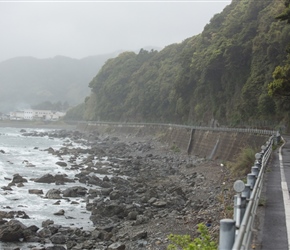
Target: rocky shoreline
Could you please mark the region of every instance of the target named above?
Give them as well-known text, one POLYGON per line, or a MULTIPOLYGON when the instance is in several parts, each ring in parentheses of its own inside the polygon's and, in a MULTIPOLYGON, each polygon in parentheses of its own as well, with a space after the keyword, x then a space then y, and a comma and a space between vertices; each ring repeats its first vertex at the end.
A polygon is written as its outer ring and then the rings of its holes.
MULTIPOLYGON (((53 175, 49 173, 33 181, 38 182, 49 183, 53 186, 61 183, 76 182, 76 186, 65 189, 52 188, 44 195, 48 199, 55 199, 57 204, 58 200, 74 197, 82 197, 86 203, 86 208, 91 214, 90 219, 95 227, 91 230, 73 227, 64 227, 51 220, 47 220, 42 223, 42 229, 35 226, 26 226, 21 222, 17 220, 18 212, 11 213, 0 212, 0 241, 9 242, 21 241, 30 243, 30 249, 36 250, 89 249, 111 250, 118 249, 165 249, 169 243, 167 238, 170 233, 177 234, 189 234, 194 237, 198 234, 196 230, 198 223, 205 223, 214 237, 218 237, 219 221, 232 213, 232 185, 233 181, 227 168, 218 162, 195 158, 170 149, 155 138, 147 137, 138 137, 131 135, 104 135, 97 132, 84 133, 77 131, 58 130, 50 132, 34 132, 28 133, 23 130, 22 134, 26 136, 48 136, 52 138, 69 138, 73 141, 83 144, 85 147, 73 147, 67 144, 58 150, 51 148, 45 150, 50 154, 56 155, 60 160, 56 163, 68 171, 73 170, 79 170, 74 179, 70 179, 63 175, 53 175), (107 161, 98 161, 105 158, 107 161), (77 183, 86 184, 81 186, 77 183)), ((7 187, 25 185, 26 180, 20 176, 15 175, 7 187)), ((58 215, 63 217, 66 211, 62 209, 58 215)), ((30 191, 41 194, 41 190, 30 191)))

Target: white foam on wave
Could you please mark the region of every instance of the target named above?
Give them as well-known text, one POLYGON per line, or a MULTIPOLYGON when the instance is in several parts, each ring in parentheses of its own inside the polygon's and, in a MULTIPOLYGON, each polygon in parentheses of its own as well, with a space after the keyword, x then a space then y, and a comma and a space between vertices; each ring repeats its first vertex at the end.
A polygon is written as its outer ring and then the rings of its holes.
MULTIPOLYGON (((45 195, 49 189, 56 188, 63 190, 72 186, 84 186, 84 184, 78 183, 67 183, 64 185, 47 184, 34 182, 33 179, 38 178, 48 173, 54 174, 67 174, 69 178, 73 178, 78 170, 69 170, 59 166, 55 163, 60 160, 57 156, 49 154, 45 149, 51 147, 55 149, 59 149, 63 146, 64 140, 58 139, 51 140, 46 137, 23 137, 19 136, 19 129, 9 128, 0 128, 0 149, 4 150, 5 154, 0 154, 0 187, 7 186, 11 181, 15 172, 28 180, 23 187, 12 186, 12 191, 0 189, 0 209, 6 211, 25 211, 30 217, 30 219, 19 219, 26 225, 36 225, 41 227, 41 222, 47 219, 53 219, 58 224, 65 226, 69 226, 73 225, 79 227, 88 228, 92 228, 92 223, 89 219, 90 213, 86 211, 86 204, 82 198, 78 198, 60 199, 59 205, 54 205, 56 200, 45 199, 45 195), (30 194, 29 189, 38 189, 43 191, 43 195, 30 194), (65 209, 65 215, 60 217, 52 214, 60 210, 65 209), (78 204, 71 204, 72 201, 76 201, 78 204)), ((44 132, 47 130, 41 130, 44 132)))

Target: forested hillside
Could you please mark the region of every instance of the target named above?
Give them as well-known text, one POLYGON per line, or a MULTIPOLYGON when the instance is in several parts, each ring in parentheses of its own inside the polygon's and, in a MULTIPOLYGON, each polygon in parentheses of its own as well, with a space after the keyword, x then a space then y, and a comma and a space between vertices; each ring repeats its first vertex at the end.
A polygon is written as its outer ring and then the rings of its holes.
POLYGON ((110 54, 93 56, 82 59, 74 59, 62 56, 46 59, 38 59, 31 57, 19 57, 4 61, 0 63, 0 84, 1 88, 0 95, 0 112, 6 112, 18 109, 27 108, 45 101, 54 102, 65 102, 71 105, 76 105, 84 101, 85 97, 90 94, 88 84, 98 72, 99 69, 103 66, 107 59, 117 56, 117 52, 110 54))
POLYGON ((86 99, 85 103, 70 111, 68 117, 76 117, 91 120, 116 121, 155 122, 165 122, 209 125, 210 121, 216 120, 222 125, 239 125, 256 121, 267 120, 278 122, 286 119, 289 112, 289 100, 284 98, 277 98, 268 95, 268 84, 273 81, 272 74, 276 66, 282 63, 287 54, 285 50, 290 40, 290 26, 274 18, 285 9, 284 0, 266 0, 262 1, 248 0, 234 0, 220 14, 216 14, 206 26, 201 34, 185 39, 182 43, 169 45, 159 52, 153 50, 149 51, 142 50, 137 54, 130 52, 124 52, 117 57, 108 61, 90 83, 91 93, 90 97, 86 99))

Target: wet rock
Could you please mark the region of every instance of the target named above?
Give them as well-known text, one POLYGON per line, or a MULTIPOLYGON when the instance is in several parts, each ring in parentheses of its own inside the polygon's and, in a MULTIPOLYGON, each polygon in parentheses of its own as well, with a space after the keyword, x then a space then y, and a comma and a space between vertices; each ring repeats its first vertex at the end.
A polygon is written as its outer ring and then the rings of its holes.
POLYGON ((65 189, 66 190, 62 191, 63 197, 82 197, 86 195, 87 193, 87 188, 79 186, 74 186, 76 187, 72 187, 65 189))
POLYGON ((27 179, 24 178, 18 174, 14 174, 13 176, 12 183, 16 184, 14 183, 20 183, 27 182, 27 179))
POLYGON ((48 225, 53 225, 54 223, 54 221, 49 219, 42 222, 42 227, 45 227, 43 228, 50 226, 48 225))
POLYGON ((22 223, 19 221, 14 219, 0 226, 0 240, 6 242, 15 242, 19 241, 24 238, 24 231, 27 227, 22 223))
POLYGON ((53 235, 50 237, 51 242, 54 244, 65 244, 67 240, 67 237, 64 235, 60 233, 57 233, 53 235))
POLYGON ((51 231, 47 228, 44 228, 40 229, 37 233, 38 236, 42 238, 47 238, 51 236, 52 235, 51 231))
POLYGON ((107 196, 111 195, 110 194, 113 190, 113 188, 102 188, 100 191, 101 195, 107 196))
POLYGON ((55 150, 53 148, 49 147, 50 148, 43 150, 46 151, 51 154, 55 154, 55 150))
POLYGON ((35 194, 39 195, 43 194, 43 190, 37 189, 30 189, 28 190, 29 194, 35 194))
POLYGON ((35 182, 44 183, 49 183, 47 184, 51 183, 54 183, 55 181, 55 177, 53 175, 49 174, 44 174, 46 175, 41 176, 43 177, 37 178, 33 181, 35 182))
POLYGON ((67 165, 67 163, 59 161, 57 162, 56 163, 56 164, 62 167, 66 167, 67 165))
POLYGON ((53 214, 55 215, 60 216, 61 216, 65 214, 65 211, 62 209, 57 212, 53 214))
POLYGON ((51 189, 46 193, 45 197, 51 199, 60 199, 62 198, 61 193, 62 192, 58 189, 51 189))
POLYGON ((71 182, 69 183, 75 182, 75 181, 69 178, 67 178, 67 175, 62 174, 58 174, 54 176, 55 180, 56 185, 57 184, 61 184, 59 183, 63 184, 67 182, 71 182))
POLYGON ((2 186, 1 189, 3 189, 5 191, 12 191, 13 189, 9 186, 2 186))

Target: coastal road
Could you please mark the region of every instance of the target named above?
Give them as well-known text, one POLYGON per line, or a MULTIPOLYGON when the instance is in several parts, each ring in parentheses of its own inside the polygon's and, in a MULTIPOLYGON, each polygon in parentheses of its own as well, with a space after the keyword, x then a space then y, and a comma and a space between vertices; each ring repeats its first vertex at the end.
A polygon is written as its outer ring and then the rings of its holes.
POLYGON ((285 141, 285 145, 281 148, 272 153, 272 158, 268 165, 267 170, 266 179, 264 185, 264 196, 265 202, 263 214, 264 214, 261 224, 260 249, 263 250, 290 250, 290 202, 289 198, 290 176, 290 136, 282 136, 285 141))

